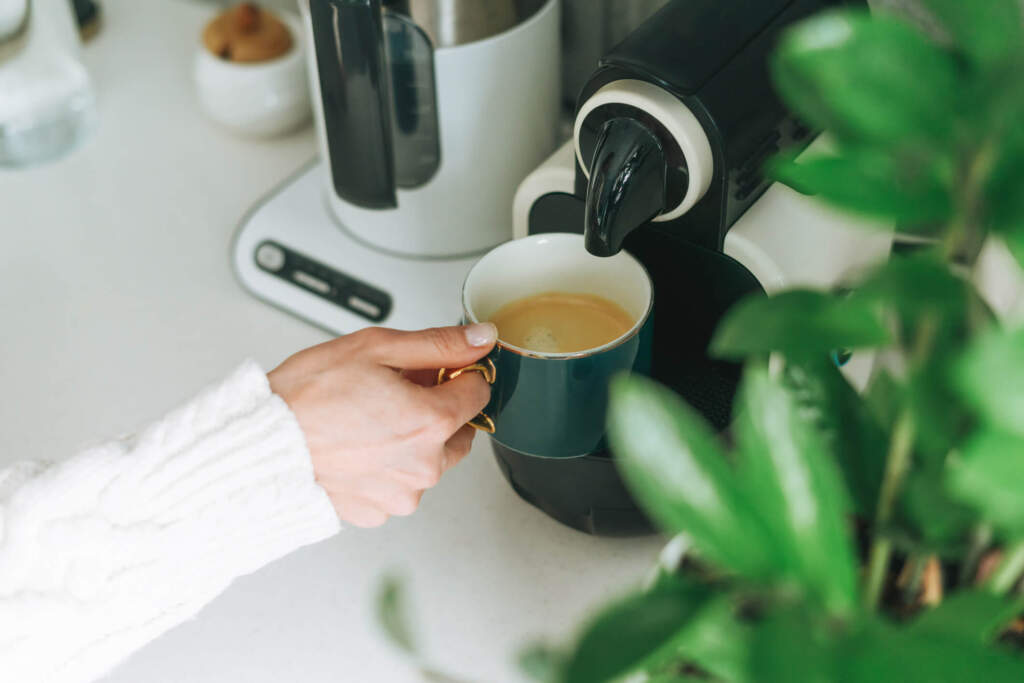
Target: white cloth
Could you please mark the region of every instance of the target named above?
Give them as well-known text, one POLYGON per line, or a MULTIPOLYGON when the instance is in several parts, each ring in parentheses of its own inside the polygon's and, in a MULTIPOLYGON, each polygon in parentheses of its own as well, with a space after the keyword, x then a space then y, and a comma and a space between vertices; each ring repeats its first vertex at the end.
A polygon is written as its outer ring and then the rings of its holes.
POLYGON ((59 464, 22 463, 0 472, 0 680, 4 683, 82 683, 99 678, 139 647, 192 616, 226 588, 230 582, 302 546, 327 538, 339 529, 339 521, 324 490, 316 482, 302 431, 287 405, 270 390, 266 376, 256 364, 248 361, 226 380, 132 437, 87 450, 59 464))

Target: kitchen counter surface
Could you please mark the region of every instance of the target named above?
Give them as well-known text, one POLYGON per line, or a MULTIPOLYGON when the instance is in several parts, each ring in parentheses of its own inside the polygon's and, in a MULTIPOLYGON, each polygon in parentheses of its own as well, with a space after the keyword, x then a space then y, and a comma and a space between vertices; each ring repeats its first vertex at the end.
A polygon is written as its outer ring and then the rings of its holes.
MULTIPOLYGON (((240 140, 203 118, 191 82, 191 61, 198 34, 214 5, 171 0, 104 0, 105 27, 84 50, 99 100, 99 126, 80 149, 56 163, 21 171, 0 171, 0 310, 4 314, 0 342, 0 467, 20 458, 60 459, 104 438, 136 430, 252 356, 268 369, 298 349, 326 340, 326 334, 252 298, 236 283, 229 264, 230 239, 241 216, 256 200, 314 156, 312 128, 271 142, 240 140)), ((607 597, 642 579, 657 554, 660 539, 599 540, 561 526, 518 499, 501 477, 486 441, 478 438, 473 453, 426 496, 418 513, 375 530, 350 529, 239 580, 197 617, 144 648, 106 679, 107 683, 232 683, 417 681, 419 677, 378 632, 373 616, 373 594, 383 574, 394 571, 407 579, 414 622, 425 649, 438 667, 469 681, 516 681, 516 649, 537 636, 568 637, 581 617, 607 597)))

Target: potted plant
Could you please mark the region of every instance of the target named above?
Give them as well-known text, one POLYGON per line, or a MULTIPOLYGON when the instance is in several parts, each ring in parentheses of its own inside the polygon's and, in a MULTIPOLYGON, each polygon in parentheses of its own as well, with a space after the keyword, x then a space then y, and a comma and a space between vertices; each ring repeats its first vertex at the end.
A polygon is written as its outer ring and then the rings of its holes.
MULTIPOLYGON (((950 35, 941 45, 894 17, 842 11, 818 15, 791 29, 777 49, 771 69, 780 94, 802 118, 829 133, 833 151, 806 160, 782 156, 768 165, 776 180, 846 209, 888 220, 926 240, 924 248, 898 255, 842 292, 793 291, 741 301, 723 320, 711 344, 714 354, 746 363, 727 446, 684 401, 645 377, 621 377, 613 384, 609 436, 625 479, 641 505, 664 531, 674 535, 650 584, 602 609, 569 648, 534 647, 521 660, 538 680, 578 683, 625 681, 1023 681, 1021 577, 1024 573, 1024 328, 1001 324, 972 284, 980 253, 988 242, 999 239, 1024 266, 1024 34, 1017 0, 924 0, 950 35), (863 393, 855 390, 837 366, 837 350, 877 349, 877 370, 863 393)), ((395 603, 393 587, 383 604, 395 603)))

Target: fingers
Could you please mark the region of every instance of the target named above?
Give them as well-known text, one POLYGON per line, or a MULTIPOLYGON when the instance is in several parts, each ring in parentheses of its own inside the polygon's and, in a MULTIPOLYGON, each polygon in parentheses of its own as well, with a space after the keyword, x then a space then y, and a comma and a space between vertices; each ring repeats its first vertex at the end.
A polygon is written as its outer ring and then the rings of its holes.
POLYGON ((389 515, 381 510, 372 502, 353 496, 347 496, 339 500, 332 499, 336 510, 340 519, 354 526, 362 528, 374 528, 382 525, 388 520, 389 515))
POLYGON ((490 387, 482 376, 476 372, 471 372, 462 375, 444 384, 422 390, 426 401, 432 405, 432 412, 438 416, 438 426, 446 441, 487 405, 490 399, 490 387))
POLYGON ((430 387, 435 385, 437 381, 438 369, 419 369, 417 370, 403 370, 400 372, 401 376, 417 385, 425 387, 430 387))
POLYGON ((468 425, 464 425, 449 439, 444 448, 444 453, 443 470, 446 471, 462 460, 470 451, 476 430, 468 425))
POLYGON ((497 330, 492 323, 479 323, 475 325, 433 328, 411 332, 376 328, 358 333, 365 337, 364 341, 377 361, 391 367, 414 370, 464 366, 479 360, 491 350, 497 338, 497 330))
POLYGON ((424 489, 413 486, 398 477, 380 477, 354 482, 344 490, 337 492, 337 498, 342 501, 340 512, 346 515, 349 522, 361 526, 369 526, 376 522, 382 523, 392 516, 408 516, 415 512, 423 495, 424 489))

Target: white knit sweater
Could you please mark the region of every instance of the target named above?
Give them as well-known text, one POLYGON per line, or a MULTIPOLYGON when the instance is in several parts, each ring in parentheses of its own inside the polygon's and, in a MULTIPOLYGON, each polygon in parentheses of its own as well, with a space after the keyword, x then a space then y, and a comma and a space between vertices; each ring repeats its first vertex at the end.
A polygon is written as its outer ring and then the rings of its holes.
POLYGON ((99 678, 134 650, 192 616, 234 580, 302 546, 332 536, 340 523, 325 493, 315 481, 304 437, 287 405, 270 391, 266 376, 255 363, 247 362, 228 378, 133 437, 89 449, 59 464, 22 463, 0 472, 0 680, 4 683, 81 683, 99 678))

